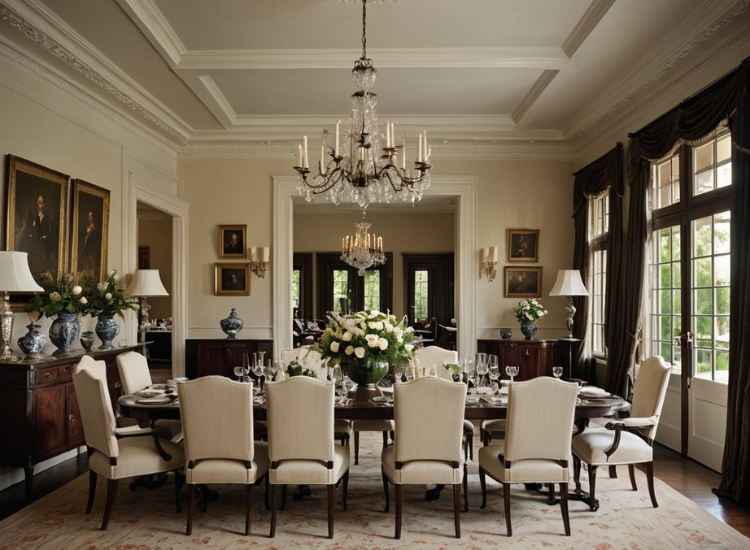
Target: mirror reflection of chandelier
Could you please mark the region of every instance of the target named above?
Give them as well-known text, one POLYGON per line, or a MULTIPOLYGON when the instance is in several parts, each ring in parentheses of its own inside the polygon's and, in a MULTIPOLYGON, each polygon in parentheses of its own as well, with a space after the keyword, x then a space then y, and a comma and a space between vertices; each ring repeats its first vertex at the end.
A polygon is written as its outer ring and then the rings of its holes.
POLYGON ((371 225, 365 221, 366 214, 363 210, 362 222, 356 224, 357 229, 355 235, 342 237, 342 253, 341 258, 346 264, 358 269, 358 275, 363 276, 367 268, 384 263, 386 259, 383 250, 382 236, 377 238, 375 234, 371 235, 368 231, 371 225))
POLYGON ((395 196, 412 203, 421 200, 423 194, 430 184, 430 150, 427 144, 426 132, 420 133, 413 168, 407 169, 406 135, 397 146, 393 122, 386 122, 385 145, 382 149, 376 109, 376 94, 370 91, 377 77, 377 72, 366 52, 366 5, 368 0, 362 0, 362 57, 355 62, 352 72, 354 83, 360 89, 352 95, 351 126, 340 140, 340 121, 336 121, 333 146, 329 142, 329 133, 324 129, 319 161, 314 174, 309 166, 307 135, 298 149, 297 166, 293 167, 298 173, 297 190, 310 203, 314 196, 326 193, 326 198, 335 204, 342 202, 353 202, 364 208, 372 202, 390 202, 395 196))

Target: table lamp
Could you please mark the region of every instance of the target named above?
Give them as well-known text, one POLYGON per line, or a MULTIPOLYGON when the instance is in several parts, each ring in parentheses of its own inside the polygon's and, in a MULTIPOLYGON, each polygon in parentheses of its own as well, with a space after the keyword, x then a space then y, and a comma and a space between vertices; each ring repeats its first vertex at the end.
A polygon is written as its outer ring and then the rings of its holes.
POLYGON ((566 322, 569 334, 567 338, 573 338, 573 331, 574 317, 576 310, 573 303, 573 296, 588 296, 589 294, 583 283, 579 270, 559 270, 555 284, 549 295, 552 296, 564 296, 568 297, 569 302, 566 308, 568 315, 566 322))
POLYGON ((30 271, 27 252, 14 251, 0 251, 0 358, 6 358, 14 354, 10 344, 12 338, 14 319, 14 314, 11 310, 9 299, 10 293, 26 293, 43 292, 43 288, 36 283, 30 271))
POLYGON ((147 302, 146 298, 150 297, 165 296, 169 295, 162 283, 160 278, 158 269, 142 269, 135 272, 130 284, 124 292, 124 296, 140 298, 140 316, 141 322, 139 326, 139 331, 141 335, 150 325, 148 313, 150 307, 147 302))

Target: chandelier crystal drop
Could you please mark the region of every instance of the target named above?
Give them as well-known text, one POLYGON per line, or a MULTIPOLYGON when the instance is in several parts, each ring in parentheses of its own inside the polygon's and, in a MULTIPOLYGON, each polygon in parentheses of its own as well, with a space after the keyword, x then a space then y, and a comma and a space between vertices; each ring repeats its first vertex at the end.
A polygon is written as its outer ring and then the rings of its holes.
POLYGON ((394 198, 413 203, 419 201, 430 184, 430 149, 427 144, 426 132, 420 132, 413 168, 407 169, 407 141, 404 135, 397 146, 393 122, 386 122, 385 146, 381 148, 383 135, 379 131, 377 111, 377 95, 371 91, 377 77, 377 72, 366 52, 366 10, 367 0, 362 0, 362 55, 355 63, 352 71, 354 83, 358 89, 352 96, 351 127, 341 135, 340 120, 336 122, 332 144, 330 132, 324 129, 319 161, 315 171, 310 170, 307 135, 298 147, 297 165, 293 168, 298 172, 297 187, 299 194, 309 202, 317 195, 325 194, 326 199, 337 205, 342 202, 355 203, 365 209, 370 203, 391 202, 394 198))
POLYGON ((382 238, 368 232, 371 225, 365 221, 365 213, 363 210, 362 222, 356 224, 357 229, 355 235, 342 237, 342 253, 341 258, 346 264, 358 269, 358 276, 364 276, 366 268, 385 263, 386 259, 383 250, 382 238))

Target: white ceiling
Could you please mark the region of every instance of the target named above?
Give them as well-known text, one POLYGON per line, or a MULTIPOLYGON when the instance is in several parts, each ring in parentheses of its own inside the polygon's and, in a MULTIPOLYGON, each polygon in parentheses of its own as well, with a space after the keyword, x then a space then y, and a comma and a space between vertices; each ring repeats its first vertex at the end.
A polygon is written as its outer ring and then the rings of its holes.
MULTIPOLYGON (((380 120, 394 119, 398 134, 427 130, 433 139, 526 142, 573 142, 602 125, 623 105, 691 55, 717 33, 747 33, 750 23, 747 0, 395 0, 368 6, 368 54, 380 72, 376 87, 380 120)), ((319 0, 0 0, 4 15, 18 16, 31 32, 17 33, 13 24, 0 26, 0 39, 38 57, 114 107, 182 147, 200 143, 239 142, 285 143, 306 134, 314 136, 350 114, 351 66, 360 54, 361 4, 319 0)))

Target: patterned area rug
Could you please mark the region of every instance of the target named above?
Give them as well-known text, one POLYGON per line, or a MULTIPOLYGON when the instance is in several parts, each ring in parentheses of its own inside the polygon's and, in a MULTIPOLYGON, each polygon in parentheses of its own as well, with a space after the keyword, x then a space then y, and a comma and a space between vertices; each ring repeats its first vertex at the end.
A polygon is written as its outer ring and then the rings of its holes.
POLYGON ((314 486, 311 496, 300 502, 289 501, 285 510, 280 512, 276 537, 269 540, 270 513, 263 510, 263 488, 256 488, 251 537, 244 537, 244 488, 218 485, 219 500, 209 504, 205 514, 196 510, 196 521, 191 538, 184 535, 186 512, 175 514, 171 484, 156 490, 129 491, 126 482, 121 482, 108 532, 98 531, 104 507, 105 484, 100 481, 92 515, 84 515, 88 483, 86 474, 0 523, 0 549, 166 550, 175 549, 322 549, 353 550, 401 548, 438 550, 503 548, 526 549, 648 550, 687 549, 739 550, 750 549, 750 540, 718 520, 659 480, 655 480, 659 509, 650 505, 644 474, 637 472, 638 492, 632 492, 625 467, 617 479, 609 479, 604 470, 596 479, 602 508, 594 514, 581 502, 570 503, 572 537, 565 537, 559 506, 549 506, 545 497, 526 492, 522 485, 512 488, 513 537, 506 538, 501 487, 490 483, 487 509, 480 511, 481 496, 476 464, 470 463, 469 492, 470 511, 461 516, 462 538, 458 540, 453 537, 452 490, 446 490, 438 502, 425 502, 423 487, 407 487, 404 492, 404 525, 401 541, 393 540, 394 510, 392 489, 391 514, 382 513, 384 501, 379 462, 381 435, 363 433, 359 467, 352 464, 347 512, 340 507, 340 490, 336 490, 335 538, 327 539, 325 490, 314 486))

